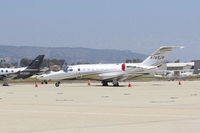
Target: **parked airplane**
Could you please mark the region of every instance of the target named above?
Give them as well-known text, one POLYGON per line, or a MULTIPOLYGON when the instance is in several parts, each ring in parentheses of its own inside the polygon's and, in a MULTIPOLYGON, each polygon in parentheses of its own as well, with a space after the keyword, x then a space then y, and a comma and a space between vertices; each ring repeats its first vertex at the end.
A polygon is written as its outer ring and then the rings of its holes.
POLYGON ((51 80, 58 81, 54 84, 57 88, 60 84, 60 81, 66 79, 86 79, 97 80, 101 81, 103 86, 108 86, 108 82, 112 82, 114 87, 115 86, 119 86, 119 81, 123 81, 133 77, 149 73, 149 71, 158 67, 163 64, 167 53, 171 51, 173 48, 177 48, 177 46, 165 46, 161 47, 153 53, 146 59, 141 63, 129 63, 109 64, 95 64, 75 65, 68 66, 63 70, 61 70, 57 72, 51 72, 47 74, 38 75, 33 78, 36 78, 42 80, 46 83, 51 80))
POLYGON ((194 73, 189 71, 187 72, 183 72, 175 71, 177 72, 172 71, 168 71, 162 74, 158 74, 154 75, 156 77, 165 78, 169 80, 181 79, 182 78, 190 77, 199 76, 195 74, 194 73))
POLYGON ((40 71, 40 67, 43 61, 44 57, 44 55, 40 55, 36 57, 27 67, 15 68, 0 68, 0 80, 3 80, 3 86, 8 86, 8 79, 24 79, 30 77, 35 74, 36 74, 40 71))

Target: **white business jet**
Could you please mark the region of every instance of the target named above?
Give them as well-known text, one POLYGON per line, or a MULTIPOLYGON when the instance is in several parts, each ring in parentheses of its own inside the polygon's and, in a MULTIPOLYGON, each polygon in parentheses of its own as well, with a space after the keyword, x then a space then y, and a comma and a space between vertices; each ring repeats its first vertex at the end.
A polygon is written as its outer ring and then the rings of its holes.
POLYGON ((101 81, 102 85, 104 86, 108 86, 108 82, 112 82, 113 86, 119 86, 119 81, 123 81, 132 78, 136 76, 147 74, 153 69, 154 69, 160 66, 164 63, 167 53, 171 51, 173 48, 177 48, 177 47, 181 48, 183 47, 175 46, 163 46, 154 52, 142 62, 140 63, 127 63, 107 64, 94 64, 74 65, 66 66, 66 68, 62 70, 55 72, 51 71, 50 73, 46 74, 38 75, 33 78, 36 78, 45 81, 41 83, 46 83, 51 80, 56 81, 55 85, 57 88, 60 84, 60 81, 63 80, 84 79, 91 80, 96 80, 101 81))

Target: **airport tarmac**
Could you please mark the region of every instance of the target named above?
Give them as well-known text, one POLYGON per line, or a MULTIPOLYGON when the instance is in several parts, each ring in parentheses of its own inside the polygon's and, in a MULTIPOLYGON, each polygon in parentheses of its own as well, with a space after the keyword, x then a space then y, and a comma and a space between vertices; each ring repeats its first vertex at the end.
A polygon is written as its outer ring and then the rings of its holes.
POLYGON ((64 83, 57 89, 54 84, 42 85, 35 87, 33 83, 24 84, 20 83, 11 83, 11 85, 7 87, 0 86, 0 132, 3 133, 112 133, 178 133, 200 133, 200 81, 183 81, 179 86, 177 81, 170 82, 166 81, 153 81, 151 82, 132 82, 133 86, 131 87, 127 87, 128 83, 121 83, 122 87, 102 87, 100 83, 94 83, 90 86, 87 86, 87 83, 64 83))

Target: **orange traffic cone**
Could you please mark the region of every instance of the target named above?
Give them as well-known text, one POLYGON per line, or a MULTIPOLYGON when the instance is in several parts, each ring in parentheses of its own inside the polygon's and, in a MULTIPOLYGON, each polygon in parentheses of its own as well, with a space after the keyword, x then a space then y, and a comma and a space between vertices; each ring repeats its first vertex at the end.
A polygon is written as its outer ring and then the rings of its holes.
POLYGON ((35 81, 35 87, 38 87, 38 85, 35 81))
POLYGON ((178 85, 182 85, 181 80, 180 82, 179 80, 178 85))
POLYGON ((91 84, 90 79, 88 82, 88 86, 92 85, 91 84))
POLYGON ((132 85, 129 81, 128 87, 132 87, 132 85))

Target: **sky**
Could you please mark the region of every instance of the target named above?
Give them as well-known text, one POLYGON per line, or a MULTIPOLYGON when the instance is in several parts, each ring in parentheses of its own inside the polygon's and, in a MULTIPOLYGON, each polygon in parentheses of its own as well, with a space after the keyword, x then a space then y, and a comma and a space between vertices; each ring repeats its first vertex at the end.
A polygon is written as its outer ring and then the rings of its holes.
POLYGON ((171 46, 177 45, 185 46, 185 49, 177 49, 168 57, 172 60, 180 59, 183 61, 188 61, 196 59, 200 59, 200 0, 0 0, 0 45, 29 46, 73 47, 82 47, 100 49, 112 49, 129 50, 140 53, 148 54, 161 46, 171 46))

